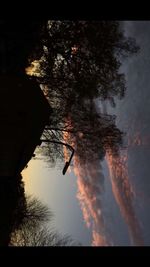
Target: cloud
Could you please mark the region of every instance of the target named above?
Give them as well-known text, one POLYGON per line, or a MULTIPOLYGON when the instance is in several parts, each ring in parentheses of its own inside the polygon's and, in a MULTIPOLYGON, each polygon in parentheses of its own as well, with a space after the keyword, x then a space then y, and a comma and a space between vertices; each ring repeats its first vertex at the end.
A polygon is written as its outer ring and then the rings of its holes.
MULTIPOLYGON (((84 164, 81 165, 80 157, 75 153, 74 158, 73 171, 77 178, 77 186, 78 190, 77 195, 82 212, 84 221, 85 221, 87 227, 91 229, 92 233, 92 246, 107 246, 111 244, 110 239, 106 232, 102 206, 101 197, 104 191, 104 177, 100 163, 100 161, 94 159, 94 158, 84 164)), ((70 138, 70 134, 66 132, 64 135, 64 141, 67 142, 70 138)), ((64 149, 64 157, 67 162, 68 159, 68 152, 64 149)), ((75 137, 71 144, 74 147, 76 147, 76 140, 75 137)), ((82 133, 81 135, 77 138, 82 138, 82 133)))
MULTIPOLYGON (((106 218, 104 213, 104 209, 102 204, 102 198, 104 191, 104 177, 102 167, 99 160, 95 160, 94 156, 89 163, 89 161, 81 165, 80 157, 75 153, 74 158, 74 165, 73 170, 77 178, 77 183, 78 191, 77 195, 83 215, 83 217, 87 227, 91 229, 92 233, 92 246, 108 246, 113 245, 112 239, 109 235, 107 227, 105 222, 106 218)), ((119 207, 123 218, 127 225, 129 234, 131 241, 131 245, 143 245, 144 243, 139 222, 136 216, 134 208, 133 201, 134 192, 129 180, 127 161, 128 159, 128 152, 127 150, 118 157, 112 157, 111 151, 107 152, 106 158, 110 174, 110 179, 112 187, 112 191, 115 199, 119 207)), ((65 141, 70 140, 69 133, 65 133, 64 138, 65 141)), ((75 137, 71 144, 74 148, 76 146, 76 142, 75 137)), ((141 143, 140 137, 136 138, 136 143, 139 144, 141 143)), ((65 159, 67 156, 66 151, 64 151, 65 159)))
POLYGON ((140 225, 135 213, 133 203, 133 199, 134 193, 131 185, 129 179, 127 163, 127 150, 126 150, 123 155, 117 157, 113 157, 111 151, 106 155, 106 159, 107 161, 110 174, 110 178, 112 186, 112 190, 116 201, 120 209, 120 211, 127 225, 130 238, 132 245, 139 246, 145 245, 144 244, 144 243, 141 230, 140 225))
POLYGON ((97 231, 93 230, 93 235, 92 246, 106 246, 107 242, 106 238, 99 233, 97 231))
POLYGON ((95 246, 108 246, 112 244, 112 242, 108 236, 105 225, 105 223, 102 204, 101 197, 104 191, 104 176, 102 172, 102 168, 99 162, 94 160, 92 163, 92 161, 81 166, 80 164, 80 160, 77 155, 76 155, 74 159, 74 172, 77 178, 77 183, 78 189, 77 198, 78 198, 83 215, 83 217, 88 228, 91 228, 92 234, 92 245, 95 246))

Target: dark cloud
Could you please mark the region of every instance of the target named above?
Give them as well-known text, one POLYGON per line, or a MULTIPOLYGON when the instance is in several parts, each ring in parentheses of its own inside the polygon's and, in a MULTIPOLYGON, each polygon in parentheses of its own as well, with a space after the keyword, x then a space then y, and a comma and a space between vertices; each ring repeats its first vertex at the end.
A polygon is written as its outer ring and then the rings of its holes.
POLYGON ((133 21, 131 22, 125 22, 124 25, 127 35, 135 38, 137 42, 140 47, 140 53, 132 58, 124 64, 123 69, 125 71, 127 82, 127 91, 126 96, 123 101, 118 102, 116 113, 118 117, 117 119, 118 125, 121 129, 125 130, 127 134, 126 139, 126 143, 127 141, 129 146, 128 153, 128 163, 130 179, 134 185, 136 197, 135 205, 139 220, 141 221, 142 229, 146 245, 150 245, 150 233, 149 229, 150 219, 149 211, 150 199, 150 172, 149 168, 150 150, 150 51, 149 47, 150 41, 150 21, 133 21))

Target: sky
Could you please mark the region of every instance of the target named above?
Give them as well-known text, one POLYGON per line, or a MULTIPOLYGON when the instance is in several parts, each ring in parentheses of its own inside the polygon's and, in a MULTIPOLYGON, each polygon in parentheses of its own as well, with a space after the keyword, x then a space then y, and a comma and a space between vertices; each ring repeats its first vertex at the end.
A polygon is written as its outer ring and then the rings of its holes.
POLYGON ((74 166, 64 177, 62 174, 62 166, 57 166, 54 168, 48 168, 47 163, 43 160, 37 159, 33 159, 29 162, 28 167, 23 172, 26 193, 36 196, 50 208, 54 213, 53 226, 63 234, 69 234, 75 240, 80 242, 85 246, 133 246, 150 245, 150 217, 149 213, 150 195, 149 165, 150 151, 150 128, 149 124, 150 114, 150 54, 149 50, 150 36, 150 21, 127 21, 123 23, 125 34, 135 38, 137 43, 140 47, 140 52, 132 57, 125 60, 122 66, 122 71, 126 74, 127 87, 127 91, 123 100, 117 100, 117 104, 116 108, 111 108, 107 105, 107 113, 116 114, 117 118, 116 122, 118 127, 122 130, 126 132, 125 139, 126 148, 122 150, 119 157, 115 160, 111 155, 111 153, 106 155, 105 160, 101 162, 91 160, 84 168, 80 166, 77 156, 74 159, 74 166))

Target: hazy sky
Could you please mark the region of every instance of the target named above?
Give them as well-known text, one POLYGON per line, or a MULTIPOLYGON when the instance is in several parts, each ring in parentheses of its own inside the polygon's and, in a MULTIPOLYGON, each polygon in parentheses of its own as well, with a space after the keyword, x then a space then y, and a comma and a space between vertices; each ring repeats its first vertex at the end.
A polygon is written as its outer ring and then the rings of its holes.
POLYGON ((53 224, 62 233, 68 233, 76 240, 80 241, 84 245, 100 245, 104 244, 109 245, 139 245, 144 243, 144 245, 150 245, 150 217, 149 213, 150 195, 150 174, 149 169, 150 147, 150 128, 149 124, 150 118, 150 56, 149 48, 150 40, 150 21, 133 21, 124 23, 126 34, 135 38, 141 49, 139 54, 129 59, 124 63, 122 68, 126 75, 127 83, 127 92, 125 97, 122 101, 117 101, 117 108, 112 110, 108 106, 108 111, 117 114, 117 126, 127 133, 125 140, 128 145, 128 149, 122 152, 121 156, 116 162, 110 158, 103 162, 89 163, 83 171, 78 165, 78 159, 76 158, 76 165, 72 172, 68 172, 64 177, 62 174, 62 169, 57 167, 53 169, 48 169, 45 162, 38 160, 31 160, 23 174, 25 182, 25 188, 27 192, 36 196, 50 207, 55 215, 53 224), (115 171, 111 166, 116 166, 115 171), (121 167, 117 171, 117 166, 121 167))

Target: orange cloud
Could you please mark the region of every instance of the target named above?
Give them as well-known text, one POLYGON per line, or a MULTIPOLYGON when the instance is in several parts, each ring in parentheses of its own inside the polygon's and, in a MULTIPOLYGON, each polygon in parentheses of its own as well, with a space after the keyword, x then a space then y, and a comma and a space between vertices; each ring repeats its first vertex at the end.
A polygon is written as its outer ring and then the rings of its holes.
MULTIPOLYGON (((83 217, 87 227, 92 229, 92 246, 107 246, 112 244, 109 239, 106 235, 104 220, 103 215, 103 211, 101 205, 101 196, 104 190, 104 177, 102 172, 102 168, 99 162, 91 159, 91 162, 87 162, 87 163, 81 166, 80 162, 80 158, 75 152, 74 159, 74 163, 73 170, 77 178, 77 185, 78 189, 77 196, 82 211, 83 217)), ((76 145, 76 140, 71 139, 69 133, 65 132, 64 135, 64 141, 70 143, 75 149, 76 145)), ((68 159, 68 152, 64 147, 64 156, 66 162, 68 159)), ((78 138, 82 138, 84 136, 80 131, 78 138)), ((72 123, 68 119, 69 123, 71 125, 72 123)))
POLYGON ((107 242, 106 238, 99 233, 97 231, 93 230, 93 235, 92 246, 106 246, 107 242))
MULTIPOLYGON (((92 232, 92 246, 109 246, 114 244, 106 231, 102 204, 101 197, 104 191, 104 177, 102 172, 102 168, 99 161, 92 160, 81 166, 80 161, 80 157, 75 153, 74 160, 74 165, 73 170, 77 178, 78 191, 77 195, 83 215, 84 220, 88 228, 91 228, 92 232)), ((132 187, 129 181, 127 164, 128 156, 127 150, 123 155, 117 157, 113 157, 111 151, 108 151, 106 157, 109 169, 110 174, 110 178, 112 186, 112 190, 116 201, 120 209, 122 215, 128 227, 129 234, 132 241, 133 245, 142 245, 144 244, 139 223, 136 217, 133 205, 133 200, 134 192, 132 187)), ((64 133, 64 141, 71 141, 69 133, 64 133)), ((75 137, 70 144, 74 147, 76 146, 76 142, 75 137)), ((64 156, 67 161, 68 158, 67 151, 64 148, 64 156)))
POLYGON ((129 181, 128 171, 127 164, 127 150, 124 155, 115 157, 113 156, 112 155, 111 151, 108 151, 106 157, 110 174, 110 178, 112 186, 112 190, 117 203, 120 209, 122 215, 124 219, 127 224, 130 237, 131 240, 133 245, 135 245, 139 246, 144 245, 144 243, 142 235, 140 226, 135 214, 133 203, 133 198, 134 194, 133 190, 129 181))
POLYGON ((92 239, 93 237, 92 244, 94 246, 107 246, 111 244, 111 243, 107 236, 105 226, 103 215, 103 211, 101 203, 101 197, 103 190, 104 192, 103 186, 104 188, 103 184, 104 178, 102 173, 102 169, 98 161, 96 162, 94 161, 81 166, 80 164, 80 160, 77 155, 75 155, 74 160, 74 172, 77 178, 77 183, 78 189, 77 198, 78 198, 83 215, 83 217, 88 228, 92 227, 91 228, 92 232, 92 239))

